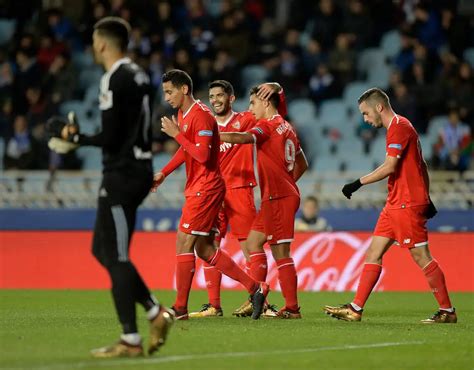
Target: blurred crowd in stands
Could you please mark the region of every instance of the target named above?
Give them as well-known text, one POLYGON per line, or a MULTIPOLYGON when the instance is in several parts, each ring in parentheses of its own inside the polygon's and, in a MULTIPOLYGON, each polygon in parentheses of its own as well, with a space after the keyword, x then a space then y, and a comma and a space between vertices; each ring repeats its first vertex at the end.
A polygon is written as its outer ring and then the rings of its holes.
MULTIPOLYGON (((90 54, 92 29, 95 22, 105 16, 114 15, 128 20, 132 26, 129 56, 148 71, 156 88, 155 105, 155 152, 173 152, 177 145, 162 134, 158 127, 159 116, 171 113, 161 98, 161 74, 169 68, 178 68, 187 71, 194 80, 196 96, 207 102, 207 84, 214 79, 225 79, 232 82, 239 97, 247 97, 247 86, 241 83, 241 69, 249 64, 263 66, 268 72, 269 80, 277 81, 284 87, 289 101, 306 96, 318 107, 326 100, 340 97, 347 83, 366 77, 359 75, 356 67, 359 54, 365 49, 379 45, 382 35, 391 30, 399 30, 402 49, 388 62, 394 67, 387 87, 395 112, 410 118, 420 133, 425 133, 430 118, 437 115, 448 115, 434 145, 433 167, 458 171, 467 168, 472 152, 471 134, 474 121, 474 88, 473 61, 464 60, 465 51, 474 46, 474 8, 461 0, 416 1, 356 0, 144 0, 48 0, 7 1, 7 7, 0 9, 0 19, 16 21, 13 36, 0 47, 0 134, 4 140, 4 168, 33 169, 63 168, 74 169, 82 167, 76 155, 59 156, 50 152, 46 145, 45 122, 51 115, 58 114, 61 103, 73 99, 82 100, 87 92, 78 79, 81 64, 76 62, 76 56, 90 54)), ((377 133, 362 122, 356 133, 363 142, 370 143, 377 133)))

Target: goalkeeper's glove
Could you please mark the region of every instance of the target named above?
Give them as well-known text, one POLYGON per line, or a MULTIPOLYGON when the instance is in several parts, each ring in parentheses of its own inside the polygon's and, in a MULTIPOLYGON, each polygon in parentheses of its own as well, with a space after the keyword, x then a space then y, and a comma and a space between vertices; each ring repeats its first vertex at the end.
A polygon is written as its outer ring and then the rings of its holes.
POLYGON ((56 116, 51 118, 47 121, 46 127, 49 135, 51 137, 48 143, 49 148, 57 153, 64 154, 76 149, 80 145, 78 144, 79 138, 79 126, 74 112, 69 112, 67 120, 61 117, 56 116))
POLYGON ((357 191, 361 186, 362 188, 362 182, 361 184, 360 179, 358 179, 353 182, 347 184, 342 188, 342 192, 347 199, 350 199, 353 193, 357 191))
POLYGON ((430 202, 425 212, 425 217, 428 219, 430 219, 434 217, 437 213, 438 212, 434 204, 431 199, 430 197, 429 200, 430 202))

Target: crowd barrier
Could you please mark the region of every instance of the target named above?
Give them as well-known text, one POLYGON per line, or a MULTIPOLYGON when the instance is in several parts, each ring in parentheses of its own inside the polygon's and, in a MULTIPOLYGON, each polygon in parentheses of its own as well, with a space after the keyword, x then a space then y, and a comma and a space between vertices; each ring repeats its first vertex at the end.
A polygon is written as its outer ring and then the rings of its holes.
MULTIPOLYGON (((104 269, 95 260, 90 252, 92 233, 83 231, 34 232, 30 231, 2 231, 0 235, 0 289, 104 289, 110 286, 109 279, 104 269)), ((364 253, 370 242, 371 234, 366 232, 334 232, 330 233, 298 233, 292 245, 292 254, 298 274, 298 286, 300 291, 352 291, 356 288, 364 257, 364 253)), ((139 232, 134 235, 131 251, 131 258, 136 264, 149 286, 154 289, 175 289, 174 281, 175 255, 175 233, 139 232)), ((430 233, 430 249, 444 270, 450 291, 474 291, 473 267, 474 233, 430 233)), ((384 259, 384 269, 376 289, 380 291, 425 291, 429 290, 422 272, 411 259, 408 250, 393 246, 384 259)), ((236 240, 223 239, 223 247, 241 266, 244 260, 236 240)), ((277 269, 268 249, 268 280, 273 290, 279 290, 277 269)), ((206 288, 202 266, 198 261, 193 284, 194 288, 206 288)), ((221 280, 224 289, 241 289, 241 285, 225 277, 221 280)))

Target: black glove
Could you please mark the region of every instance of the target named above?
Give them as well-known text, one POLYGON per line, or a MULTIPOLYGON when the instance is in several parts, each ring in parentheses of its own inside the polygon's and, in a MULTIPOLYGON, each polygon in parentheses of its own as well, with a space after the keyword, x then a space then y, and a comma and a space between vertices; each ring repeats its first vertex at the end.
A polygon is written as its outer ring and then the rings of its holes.
POLYGON ((425 212, 425 217, 428 219, 430 219, 434 217, 437 213, 438 212, 434 204, 430 198, 430 202, 428 206, 426 211, 425 212))
POLYGON ((56 116, 49 119, 46 124, 46 129, 50 138, 48 145, 50 149, 60 154, 64 154, 76 149, 78 147, 79 135, 79 126, 77 122, 75 112, 69 112, 67 120, 62 117, 56 116), (68 133, 66 138, 64 139, 62 134, 65 126, 68 126, 68 133))
POLYGON ((353 182, 347 184, 342 188, 342 192, 346 198, 350 199, 353 193, 357 191, 362 185, 359 178, 353 182))

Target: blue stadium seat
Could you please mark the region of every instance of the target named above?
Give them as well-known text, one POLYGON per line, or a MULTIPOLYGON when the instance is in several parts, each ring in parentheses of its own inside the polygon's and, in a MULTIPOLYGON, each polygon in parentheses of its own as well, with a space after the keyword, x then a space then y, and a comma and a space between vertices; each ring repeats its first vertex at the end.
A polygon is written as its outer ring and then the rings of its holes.
POLYGON ((78 156, 83 160, 82 169, 85 170, 102 170, 102 156, 100 148, 92 147, 80 147, 77 151, 78 156))
POLYGON ((373 87, 378 87, 384 89, 388 87, 391 73, 392 73, 392 69, 388 64, 382 63, 384 64, 377 65, 370 69, 368 73, 368 83, 373 87))
POLYGON ((348 110, 346 105, 342 99, 333 99, 324 101, 321 105, 319 113, 319 120, 322 126, 328 126, 335 127, 344 128, 347 123, 349 119, 348 114, 348 110))
POLYGON ((90 68, 83 69, 80 71, 79 78, 79 87, 80 89, 85 91, 88 87, 99 84, 102 76, 103 75, 103 71, 98 67, 92 67, 90 68))
POLYGON ((86 109, 82 101, 78 100, 72 100, 64 102, 60 105, 59 110, 60 114, 64 117, 68 116, 67 115, 70 111, 74 111, 80 124, 87 119, 86 113, 86 109))
POLYGON ((90 68, 94 66, 94 59, 91 51, 81 51, 81 52, 77 52, 72 54, 72 58, 71 59, 75 67, 79 70, 90 68))
POLYGON ((269 73, 268 73, 267 69, 260 65, 248 65, 242 69, 241 73, 242 85, 246 91, 252 87, 266 81, 268 77, 269 73))
POLYGON ((153 156, 153 167, 154 171, 157 171, 161 169, 168 163, 171 158, 171 155, 167 153, 159 153, 153 156))
POLYGON ((434 116, 429 122, 427 129, 427 136, 430 137, 430 140, 435 141, 437 138, 440 130, 448 120, 448 116, 434 116))
POLYGON ((288 107, 288 113, 291 119, 297 123, 301 123, 310 122, 316 119, 316 109, 314 104, 312 100, 308 99, 294 99, 293 101, 289 102, 288 107))
POLYGON ((371 70, 385 64, 386 62, 386 56, 383 50, 378 48, 369 48, 364 50, 359 54, 357 62, 357 70, 360 77, 364 78, 368 75, 371 70))
POLYGON ((233 110, 237 112, 243 112, 248 110, 249 104, 249 99, 247 98, 239 98, 241 99, 236 99, 232 105, 233 110))
POLYGON ((383 35, 381 39, 380 46, 384 53, 387 57, 392 58, 396 56, 399 52, 401 48, 401 39, 398 30, 392 30, 387 32, 383 35))
POLYGON ((340 171, 340 167, 342 162, 343 162, 339 157, 335 156, 331 156, 327 155, 328 156, 318 156, 315 161, 313 161, 311 168, 311 170, 317 172, 315 173, 322 172, 336 172, 340 171))
POLYGON ((419 138, 422 150, 423 155, 425 159, 431 159, 431 158, 433 154, 433 144, 434 146, 436 140, 433 140, 430 136, 426 135, 419 135, 419 138))
POLYGON ((359 114, 358 105, 358 99, 363 92, 372 87, 369 83, 362 81, 355 81, 346 85, 343 94, 343 99, 345 103, 350 110, 352 114, 359 114))
POLYGON ((350 156, 345 162, 347 166, 347 171, 369 172, 373 170, 377 165, 377 163, 381 163, 385 159, 380 160, 372 157, 373 156, 361 155, 354 155, 356 154, 350 156))
POLYGON ((16 24, 16 20, 4 19, 0 19, 0 45, 3 45, 10 41, 15 31, 16 24))
POLYGON ((471 48, 466 49, 463 54, 463 58, 470 64, 473 69, 474 67, 474 47, 469 47, 471 48))
POLYGON ((383 160, 386 154, 386 139, 384 135, 378 135, 371 144, 371 154, 373 158, 378 158, 382 160, 383 160))

